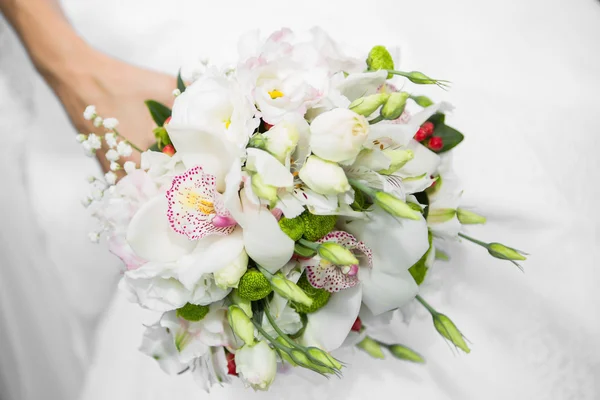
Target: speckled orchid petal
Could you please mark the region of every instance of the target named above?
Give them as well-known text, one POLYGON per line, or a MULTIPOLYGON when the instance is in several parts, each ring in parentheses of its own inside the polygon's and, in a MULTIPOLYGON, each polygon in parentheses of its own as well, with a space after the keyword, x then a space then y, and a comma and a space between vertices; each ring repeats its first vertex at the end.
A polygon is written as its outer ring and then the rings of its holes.
POLYGON ((171 188, 167 192, 168 208, 167 215, 172 229, 176 232, 186 236, 191 240, 196 240, 212 234, 221 235, 227 235, 234 231, 235 225, 217 226, 211 222, 216 215, 225 218, 230 217, 222 202, 221 196, 216 189, 216 179, 213 175, 204 173, 201 167, 196 166, 177 176, 173 179, 171 188))

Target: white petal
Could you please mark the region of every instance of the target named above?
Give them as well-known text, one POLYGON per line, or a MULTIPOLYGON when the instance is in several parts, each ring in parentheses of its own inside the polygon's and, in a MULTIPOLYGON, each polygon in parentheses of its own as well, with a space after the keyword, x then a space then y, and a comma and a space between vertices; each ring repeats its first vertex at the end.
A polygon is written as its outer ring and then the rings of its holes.
POLYGON ((361 285, 332 294, 329 301, 324 307, 317 311, 307 315, 308 321, 301 341, 308 346, 314 346, 322 348, 328 351, 332 351, 340 347, 346 338, 360 311, 362 294, 361 285))
POLYGON ((293 186, 293 176, 291 172, 273 156, 265 151, 253 148, 247 148, 247 162, 246 166, 249 170, 256 171, 263 179, 264 183, 277 187, 289 187, 293 186))
POLYGON ((427 226, 424 219, 414 221, 405 219, 398 221, 379 208, 368 214, 370 219, 353 221, 346 224, 345 229, 367 245, 373 252, 373 270, 360 269, 359 278, 363 284, 364 302, 375 315, 401 306, 416 295, 418 288, 407 269, 414 265, 429 248, 427 226))
POLYGON ((135 253, 140 257, 148 261, 167 262, 175 260, 183 255, 187 254, 196 246, 195 242, 191 241, 186 237, 177 233, 172 230, 167 217, 168 202, 164 195, 158 195, 142 206, 134 216, 129 225, 127 233, 127 241, 135 253))
POLYGON ((408 145, 408 149, 412 150, 414 154, 414 158, 403 166, 398 173, 405 177, 413 177, 420 176, 424 174, 431 175, 436 171, 440 163, 440 157, 436 154, 415 140, 411 140, 408 145))
POLYGON ((356 73, 348 75, 344 81, 336 88, 351 101, 364 96, 374 93, 379 86, 386 82, 387 76, 387 71, 377 71, 373 72, 356 73))
POLYGON ((279 196, 279 201, 276 206, 276 208, 279 208, 283 213, 286 218, 294 218, 301 214, 304 210, 303 203, 301 202, 290 193, 287 192, 279 196))
POLYGON ((179 279, 186 287, 191 288, 196 284, 202 275, 215 272, 222 269, 230 264, 239 257, 244 248, 242 229, 238 228, 229 235, 224 236, 218 235, 210 235, 198 240, 195 249, 188 255, 180 261, 180 266, 178 274, 179 279))
POLYGON ((378 123, 370 126, 369 136, 366 146, 379 147, 373 141, 377 140, 381 141, 388 138, 392 140, 396 145, 403 146, 407 146, 420 126, 415 126, 412 124, 378 123))
POLYGON ((289 261, 293 254, 294 248, 294 243, 286 234, 282 232, 276 219, 268 209, 251 203, 247 198, 244 193, 240 193, 243 205, 244 221, 242 226, 243 230, 244 244, 247 252, 251 259, 273 274, 282 267, 289 261))
POLYGON ((222 192, 225 188, 224 181, 228 170, 237 156, 237 151, 234 146, 225 140, 221 131, 221 137, 217 134, 193 129, 178 127, 171 123, 167 128, 171 139, 186 168, 191 168, 197 165, 202 167, 204 171, 215 176, 217 180, 217 189, 222 192))

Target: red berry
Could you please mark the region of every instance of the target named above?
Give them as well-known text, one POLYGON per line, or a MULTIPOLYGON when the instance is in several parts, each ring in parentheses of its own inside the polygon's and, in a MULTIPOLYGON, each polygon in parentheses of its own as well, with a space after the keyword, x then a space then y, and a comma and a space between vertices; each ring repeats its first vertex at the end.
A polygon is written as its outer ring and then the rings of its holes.
POLYGON ((171 116, 169 116, 165 121, 163 124, 163 126, 168 124, 171 120, 171 116))
POLYGON ((441 137, 431 137, 431 138, 428 143, 428 147, 432 150, 437 151, 441 150, 443 146, 443 141, 441 137))
POLYGON ((169 156, 173 156, 175 153, 175 149, 173 145, 171 144, 167 144, 169 145, 165 145, 162 150, 163 153, 169 155, 169 156))
POLYGON ((428 136, 426 132, 426 130, 421 127, 416 133, 414 136, 414 139, 419 142, 421 142, 425 140, 428 136))
POLYGON ((362 327, 362 323, 359 317, 358 316, 354 323, 351 329, 351 331, 360 332, 360 331, 362 327))
POLYGON ((421 128, 424 129, 424 130, 428 137, 432 135, 434 131, 434 124, 431 122, 428 121, 422 124, 421 128))
POLYGON ((235 356, 233 353, 227 353, 226 356, 228 372, 229 376, 230 375, 238 376, 236 369, 235 356))

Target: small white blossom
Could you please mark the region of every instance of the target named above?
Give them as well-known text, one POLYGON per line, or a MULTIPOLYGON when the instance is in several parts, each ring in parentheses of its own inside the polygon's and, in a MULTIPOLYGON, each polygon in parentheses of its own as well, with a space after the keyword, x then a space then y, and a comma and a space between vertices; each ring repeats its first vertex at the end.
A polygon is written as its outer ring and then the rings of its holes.
POLYGON ((83 134, 79 133, 81 134, 76 135, 76 137, 75 138, 78 143, 82 143, 87 140, 87 135, 83 134))
POLYGON ((101 148, 101 142, 100 138, 96 135, 92 133, 90 133, 85 143, 88 143, 90 148, 96 150, 101 148))
POLYGON ((121 167, 119 163, 114 161, 110 163, 110 170, 113 171, 117 171, 121 169, 121 167))
POLYGON ((118 161, 118 160, 120 157, 119 153, 115 150, 114 149, 110 149, 110 150, 106 152, 106 159, 113 162, 118 161))
POLYGON ((91 157, 94 155, 95 151, 95 149, 93 149, 88 141, 84 141, 82 144, 82 148, 84 149, 85 155, 91 157))
POLYGON ((88 106, 87 106, 83 114, 85 120, 91 120, 95 117, 96 113, 96 108, 94 105, 90 105, 88 106))
POLYGON ((107 129, 112 130, 116 128, 119 124, 119 121, 115 118, 105 118, 103 122, 103 126, 107 129))
POLYGON ((93 183, 96 179, 96 177, 92 175, 89 175, 86 179, 89 183, 93 183))
POLYGON ((103 191, 96 188, 92 190, 91 195, 93 199, 97 200, 101 200, 103 197, 103 191))
POLYGON ((127 143, 122 141, 118 143, 117 150, 120 155, 124 157, 129 157, 132 153, 132 147, 127 143))
POLYGON ((126 173, 129 174, 135 171, 136 170, 136 166, 135 162, 132 161, 128 161, 124 163, 123 167, 126 173))
POLYGON ((109 148, 113 148, 117 146, 117 142, 116 137, 114 133, 106 133, 104 136, 104 138, 109 148))
POLYGON ((99 243, 100 238, 100 234, 97 232, 89 232, 88 235, 89 240, 93 243, 99 243))
POLYGON ((114 195, 116 192, 116 186, 112 185, 114 186, 110 186, 107 190, 107 191, 110 195, 114 195))
POLYGON ((96 127, 98 127, 102 126, 103 121, 102 117, 98 116, 96 117, 95 117, 93 121, 93 125, 96 127))
POLYGON ((105 178, 106 182, 110 185, 114 185, 116 182, 117 177, 115 173, 111 171, 110 171, 105 174, 105 178))
POLYGON ((93 199, 88 196, 82 199, 81 200, 81 204, 85 207, 87 207, 92 203, 93 199))
POLYGON ((178 89, 174 89, 172 93, 174 97, 176 97, 180 95, 181 93, 181 91, 177 88, 178 89))

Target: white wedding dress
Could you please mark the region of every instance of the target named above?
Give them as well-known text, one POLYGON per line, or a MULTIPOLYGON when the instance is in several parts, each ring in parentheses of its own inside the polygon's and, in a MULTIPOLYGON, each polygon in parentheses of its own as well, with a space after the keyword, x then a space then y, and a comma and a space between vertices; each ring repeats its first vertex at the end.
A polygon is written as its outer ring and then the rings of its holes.
POLYGON ((425 87, 422 93, 454 103, 456 110, 447 120, 467 135, 455 152, 455 166, 465 186, 464 201, 488 217, 488 225, 468 229, 473 236, 514 246, 532 252, 522 275, 512 264, 490 258, 484 250, 468 243, 453 248, 451 262, 437 264, 422 294, 434 307, 450 316, 472 343, 471 355, 455 354, 435 332, 428 314, 417 307, 409 327, 398 322, 396 340, 421 352, 428 361, 424 366, 394 360, 376 361, 361 353, 343 355, 348 365, 344 379, 315 384, 293 377, 279 377, 270 394, 242 391, 241 386, 219 388, 209 395, 202 393, 189 376, 166 377, 153 360, 138 352, 143 325, 153 320, 116 290, 118 263, 102 246, 87 243, 89 220, 78 199, 87 194, 86 175, 96 170, 95 163, 82 155, 60 106, 29 65, 17 41, 0 20, 0 222, 0 399, 113 400, 274 398, 339 398, 475 399, 590 400, 600 398, 600 319, 598 209, 600 175, 597 96, 600 89, 600 55, 596 46, 600 33, 600 4, 593 1, 511 0, 491 3, 474 0, 375 1, 355 3, 337 0, 201 2, 197 0, 66 0, 62 5, 78 31, 97 48, 133 63, 175 74, 179 66, 207 56, 219 61, 235 50, 236 38, 253 27, 268 32, 284 26, 302 30, 318 24, 339 40, 366 51, 374 44, 402 45, 402 70, 419 70, 454 82, 451 92, 425 87))

